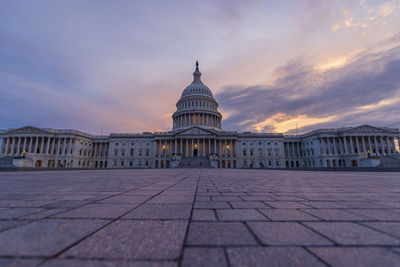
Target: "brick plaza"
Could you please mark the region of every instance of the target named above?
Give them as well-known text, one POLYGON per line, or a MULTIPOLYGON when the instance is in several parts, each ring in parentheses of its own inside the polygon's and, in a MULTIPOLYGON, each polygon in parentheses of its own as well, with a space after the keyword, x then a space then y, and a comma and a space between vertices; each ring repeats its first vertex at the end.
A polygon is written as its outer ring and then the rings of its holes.
POLYGON ((400 173, 368 172, 322 172, 265 170, 192 169, 118 170, 0 172, 0 266, 240 266, 400 266, 400 173))

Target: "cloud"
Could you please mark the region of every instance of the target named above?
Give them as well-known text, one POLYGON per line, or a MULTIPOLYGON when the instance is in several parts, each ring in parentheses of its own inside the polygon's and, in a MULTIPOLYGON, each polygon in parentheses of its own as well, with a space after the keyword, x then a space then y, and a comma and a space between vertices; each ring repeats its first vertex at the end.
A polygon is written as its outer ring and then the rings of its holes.
POLYGON ((365 123, 378 124, 384 123, 397 128, 400 124, 400 115, 392 111, 398 107, 400 96, 400 47, 395 36, 383 42, 382 47, 392 40, 392 48, 381 50, 373 49, 364 51, 352 56, 351 60, 344 60, 337 64, 331 64, 321 72, 319 68, 312 66, 301 60, 292 60, 288 64, 277 69, 274 74, 278 73, 281 75, 272 86, 253 86, 249 87, 229 86, 215 96, 222 108, 232 114, 228 119, 224 120, 224 127, 233 130, 255 130, 261 132, 286 132, 293 133, 297 125, 301 132, 308 130, 326 126, 339 127, 365 123))
POLYGON ((396 3, 394 2, 389 2, 384 4, 379 7, 379 14, 385 17, 390 15, 395 11, 395 7, 396 3))

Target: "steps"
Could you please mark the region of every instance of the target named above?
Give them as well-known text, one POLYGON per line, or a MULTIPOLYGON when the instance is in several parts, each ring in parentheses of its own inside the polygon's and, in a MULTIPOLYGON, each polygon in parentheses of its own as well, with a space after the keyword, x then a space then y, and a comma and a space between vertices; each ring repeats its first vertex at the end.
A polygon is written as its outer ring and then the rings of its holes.
POLYGON ((9 168, 14 166, 12 164, 14 156, 5 156, 7 157, 0 158, 0 168, 9 168))
POLYGON ((178 167, 181 168, 211 168, 210 162, 207 156, 199 156, 197 157, 182 157, 178 167))
POLYGON ((385 155, 387 156, 381 156, 380 158, 380 162, 381 160, 379 167, 387 168, 388 167, 400 167, 400 159, 397 158, 389 155, 385 155))

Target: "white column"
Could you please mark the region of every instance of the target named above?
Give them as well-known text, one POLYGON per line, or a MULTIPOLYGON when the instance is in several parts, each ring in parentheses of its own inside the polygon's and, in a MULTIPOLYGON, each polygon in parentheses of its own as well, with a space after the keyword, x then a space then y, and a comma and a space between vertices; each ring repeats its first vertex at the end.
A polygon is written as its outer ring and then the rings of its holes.
POLYGON ((24 137, 24 141, 23 145, 22 152, 26 151, 26 149, 27 137, 24 137))
POLYGON ((217 154, 217 139, 215 139, 213 140, 214 146, 214 153, 217 154))
POLYGON ((60 152, 61 142, 61 138, 58 138, 57 148, 56 153, 56 155, 60 155, 61 153, 60 152))
POLYGON ((382 150, 382 155, 386 155, 384 148, 383 137, 382 136, 378 137, 380 138, 380 141, 382 149, 381 152, 382 150))
POLYGON ((177 139, 174 139, 174 153, 177 154, 177 139))
MULTIPOLYGON (((202 153, 203 151, 203 156, 205 156, 206 152, 205 140, 203 137, 203 147, 202 151, 203 149, 202 153)), ((204 120, 204 116, 203 114, 203 118, 204 120)))
POLYGON ((34 154, 38 153, 37 152, 38 144, 39 137, 36 137, 35 146, 34 150, 34 154))
POLYGON ((18 137, 18 141, 16 150, 16 154, 19 155, 21 153, 20 150, 21 137, 18 137))
POLYGON ((169 149, 169 155, 172 155, 172 140, 170 140, 169 144, 170 142, 169 149))
POLYGON ((386 154, 392 154, 391 151, 391 147, 390 143, 389 138, 390 137, 386 136, 387 151, 388 153, 386 154))
POLYGON ((3 152, 5 145, 6 138, 0 138, 1 142, 2 140, 0 150, 0 154, 3 154, 3 152))
POLYGON ((368 149, 370 152, 371 154, 372 152, 372 147, 371 143, 370 136, 367 136, 368 144, 368 149))
POLYGON ((186 139, 186 145, 185 156, 188 157, 188 149, 189 151, 188 139, 186 139))
POLYGON ((345 154, 348 154, 347 144, 346 139, 346 137, 343 137, 344 150, 345 154))
POLYGON ((49 153, 50 149, 50 139, 52 138, 48 137, 46 149, 46 153, 44 154, 49 154, 50 152, 49 153))
POLYGON ((238 142, 237 141, 239 140, 235 140, 234 142, 235 150, 234 152, 236 157, 239 155, 238 148, 238 142))
POLYGON ((33 142, 33 138, 34 137, 30 136, 30 140, 29 144, 28 153, 31 153, 32 149, 33 142))
MULTIPOLYGON (((233 154, 233 143, 231 138, 230 143, 230 155, 232 158, 233 154)), ((231 167, 233 164, 233 162, 231 162, 231 167)))
POLYGON ((44 138, 42 135, 41 139, 40 154, 43 154, 44 142, 44 138))
POLYGON ((182 157, 183 155, 182 156, 183 151, 183 139, 180 139, 180 153, 182 157))
POLYGON ((363 152, 367 152, 367 148, 365 146, 365 139, 364 141, 365 136, 361 136, 361 138, 363 146, 363 152))
POLYGON ((12 137, 12 140, 11 151, 10 155, 14 155, 15 153, 15 137, 12 137))
POLYGON ((7 155, 8 155, 9 140, 11 138, 8 137, 4 140, 6 140, 5 146, 5 150, 4 154, 7 155))
POLYGON ((377 142, 376 136, 374 136, 375 151, 376 155, 380 155, 377 142))
POLYGON ((98 149, 97 150, 98 143, 92 143, 94 144, 94 148, 93 157, 97 157, 97 153, 98 149))
POLYGON ((351 150, 351 154, 354 154, 354 149, 353 142, 352 138, 353 140, 353 136, 350 136, 350 142, 351 150))

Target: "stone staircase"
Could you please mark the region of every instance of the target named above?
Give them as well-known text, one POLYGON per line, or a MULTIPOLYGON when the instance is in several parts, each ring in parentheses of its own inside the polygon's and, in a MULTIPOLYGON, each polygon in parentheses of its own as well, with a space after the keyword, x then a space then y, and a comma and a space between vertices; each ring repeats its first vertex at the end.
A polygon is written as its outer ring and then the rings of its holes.
POLYGON ((199 156, 195 157, 182 157, 178 167, 181 168, 211 168, 211 165, 208 157, 206 156, 199 156))
POLYGON ((8 156, 0 158, 0 168, 9 168, 14 166, 12 164, 14 156, 8 156))
POLYGON ((400 167, 400 159, 396 157, 388 155, 384 156, 381 156, 380 158, 380 162, 381 160, 379 167, 387 168, 388 167, 400 167))

